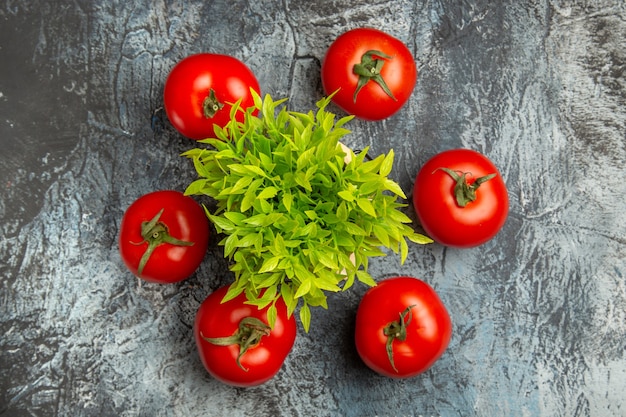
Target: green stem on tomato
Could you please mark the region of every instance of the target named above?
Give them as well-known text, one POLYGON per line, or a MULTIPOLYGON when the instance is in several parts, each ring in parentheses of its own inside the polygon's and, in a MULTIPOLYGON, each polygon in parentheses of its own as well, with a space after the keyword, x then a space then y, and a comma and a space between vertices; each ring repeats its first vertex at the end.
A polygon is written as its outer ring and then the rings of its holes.
POLYGON ((465 207, 469 203, 475 201, 476 197, 476 190, 484 183, 495 177, 495 173, 490 174, 477 178, 472 184, 468 183, 467 178, 468 173, 454 171, 448 168, 443 167, 438 169, 444 171, 454 179, 455 183, 454 191, 457 204, 461 207, 465 207))
POLYGON ((402 341, 406 341, 407 333, 406 329, 412 318, 411 310, 415 305, 411 305, 399 314, 399 320, 387 324, 383 330, 384 335, 387 336, 386 347, 388 358, 394 371, 398 372, 398 371, 395 365, 393 354, 393 343, 395 340, 402 341), (407 315, 409 319, 405 319, 407 315))
POLYGON ((224 107, 224 104, 220 102, 217 98, 214 90, 210 88, 209 94, 204 100, 202 104, 204 117, 208 118, 212 118, 216 113, 224 107))
POLYGON ((149 259, 156 248, 161 245, 166 243, 178 246, 193 246, 194 242, 185 241, 172 237, 169 233, 167 225, 158 221, 165 209, 161 209, 156 216, 147 222, 143 222, 141 226, 141 235, 144 240, 138 243, 130 242, 131 244, 140 245, 147 242, 148 246, 141 258, 138 267, 138 274, 141 275, 149 259))
POLYGON ((259 344, 263 336, 269 336, 271 329, 272 328, 259 319, 252 317, 245 317, 239 323, 238 330, 231 336, 212 338, 206 337, 201 334, 202 339, 212 344, 219 346, 230 346, 235 344, 239 346, 239 353, 236 361, 238 366, 243 370, 247 372, 249 370, 242 366, 240 360, 247 350, 259 344))
POLYGON ((394 58, 380 51, 374 50, 370 50, 361 56, 361 62, 353 66, 353 73, 359 76, 357 85, 353 97, 353 101, 356 102, 357 96, 360 91, 369 81, 373 81, 377 83, 389 97, 396 101, 395 97, 387 85, 381 74, 382 69, 387 59, 392 59, 394 58))

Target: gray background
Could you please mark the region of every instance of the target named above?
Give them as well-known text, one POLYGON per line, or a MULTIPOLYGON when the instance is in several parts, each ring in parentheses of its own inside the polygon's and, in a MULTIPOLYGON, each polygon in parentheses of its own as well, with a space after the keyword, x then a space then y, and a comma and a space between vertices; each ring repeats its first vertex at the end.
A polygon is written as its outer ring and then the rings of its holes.
POLYGON ((0 4, 0 415, 5 416, 539 416, 626 416, 626 201, 626 110, 626 7, 623 1, 349 1, 229 0, 207 1, 12 1, 0 4), (346 293, 331 296, 328 310, 314 310, 311 333, 302 332, 280 373, 269 383, 252 389, 233 389, 210 378, 199 363, 191 333, 195 310, 208 293, 231 281, 215 235, 199 273, 173 287, 141 283, 123 268, 115 239, 125 207, 145 192, 169 188, 181 190, 195 178, 192 165, 178 154, 196 145, 174 132, 161 111, 163 83, 173 64, 190 53, 205 51, 233 54, 256 72, 264 92, 289 99, 292 110, 309 110, 321 96, 320 61, 332 40, 346 29, 371 25, 402 39, 413 52, 420 73, 411 102, 397 115, 382 122, 351 121, 347 144, 356 149, 370 144, 373 156, 393 148, 397 156, 392 175, 409 194, 419 166, 438 151, 465 146, 485 153, 501 170, 510 191, 511 213, 502 233, 484 246, 468 250, 412 245, 408 262, 402 266, 394 255, 372 261, 371 272, 378 280, 402 273, 423 278, 436 288, 451 313, 455 331, 448 350, 432 369, 415 379, 395 381, 375 375, 358 359, 352 340, 355 310, 366 288, 358 285, 346 293))

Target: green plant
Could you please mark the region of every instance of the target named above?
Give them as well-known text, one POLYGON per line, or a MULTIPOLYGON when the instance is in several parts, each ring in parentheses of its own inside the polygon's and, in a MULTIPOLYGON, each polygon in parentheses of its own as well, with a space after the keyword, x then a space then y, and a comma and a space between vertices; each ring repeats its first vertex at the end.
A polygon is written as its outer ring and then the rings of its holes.
POLYGON ((308 332, 311 318, 310 307, 320 306, 327 308, 326 292, 337 292, 350 288, 356 280, 370 286, 377 284, 367 271, 369 257, 386 255, 381 246, 400 254, 403 263, 408 253, 407 239, 417 243, 430 243, 430 239, 417 233, 407 224, 412 221, 399 209, 407 205, 396 201, 398 197, 406 199, 401 187, 388 177, 392 169, 394 155, 393 151, 366 161, 367 149, 356 155, 350 150, 349 163, 339 140, 350 132, 343 127, 352 117, 345 117, 335 121, 336 115, 326 110, 332 97, 324 98, 317 103, 317 112, 300 113, 286 110, 283 104, 287 99, 275 101, 267 94, 263 99, 253 91, 255 106, 244 110, 236 102, 231 113, 231 121, 222 129, 216 127, 216 137, 202 140, 208 147, 189 150, 182 155, 192 159, 199 178, 189 185, 185 193, 211 196, 218 204, 214 213, 206 212, 218 231, 226 236, 219 243, 224 246, 224 255, 232 261, 230 268, 236 275, 224 300, 230 300, 244 291, 250 304, 263 308, 269 305, 268 317, 271 324, 276 316, 275 302, 282 297, 291 315, 300 304, 299 317, 308 332), (244 122, 235 121, 236 112, 245 112, 244 122))

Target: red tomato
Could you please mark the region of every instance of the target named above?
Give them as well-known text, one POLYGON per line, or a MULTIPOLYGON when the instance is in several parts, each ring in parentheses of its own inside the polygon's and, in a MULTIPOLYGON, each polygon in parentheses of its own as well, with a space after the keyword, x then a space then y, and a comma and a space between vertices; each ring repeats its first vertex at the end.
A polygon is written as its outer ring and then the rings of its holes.
POLYGON ((177 191, 165 190, 149 193, 139 198, 128 207, 122 219, 119 237, 119 247, 122 258, 129 270, 146 281, 164 284, 178 282, 188 277, 198 268, 204 257, 208 247, 209 231, 209 223, 203 209, 195 200, 177 191))
POLYGON ((369 28, 358 28, 343 33, 331 44, 322 63, 321 76, 324 92, 329 95, 337 91, 332 100, 347 113, 366 120, 381 120, 394 114, 407 102, 414 88, 417 78, 417 69, 411 52, 403 42, 380 30, 369 28))
MULTIPOLYGON (((230 112, 231 108, 229 104, 241 99, 241 107, 245 109, 254 104, 250 89, 260 92, 259 84, 253 72, 243 63, 237 59, 227 55, 200 53, 184 58, 172 69, 166 81, 164 89, 164 105, 166 113, 173 126, 183 135, 191 139, 197 140, 214 137, 214 123, 223 128, 230 120, 230 112)), ((243 121, 243 113, 239 113, 236 117, 238 121, 243 121)))
POLYGON ((416 178, 413 191, 413 201, 417 216, 426 233, 434 240, 446 246, 462 248, 477 246, 484 243, 494 237, 504 225, 508 214, 509 204, 507 190, 501 175, 495 165, 487 158, 478 152, 467 149, 454 149, 439 153, 429 160, 420 170, 416 178))
POLYGON ((281 298, 276 302, 277 316, 273 329, 269 328, 267 314, 269 307, 260 310, 255 306, 246 304, 247 299, 243 293, 233 299, 221 303, 228 290, 228 286, 224 286, 209 295, 200 306, 195 319, 194 334, 197 347, 203 365, 214 378, 228 385, 247 387, 259 385, 271 379, 280 369, 284 361, 291 350, 296 338, 296 324, 294 316, 289 317, 284 303, 281 298))
POLYGON ((403 276, 384 280, 368 290, 362 299, 357 310, 355 337, 357 352, 368 367, 382 375, 393 378, 407 378, 415 376, 429 369, 441 356, 448 346, 452 332, 452 324, 447 310, 434 290, 426 283, 416 278, 403 276))

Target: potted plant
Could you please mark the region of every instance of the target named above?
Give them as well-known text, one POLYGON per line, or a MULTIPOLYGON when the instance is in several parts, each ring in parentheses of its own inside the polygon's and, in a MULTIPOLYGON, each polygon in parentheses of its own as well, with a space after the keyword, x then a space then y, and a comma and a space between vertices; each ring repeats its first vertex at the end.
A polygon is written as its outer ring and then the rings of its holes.
POLYGON ((215 137, 199 141, 209 146, 195 148, 182 154, 192 160, 199 177, 186 188, 186 195, 207 195, 217 202, 213 213, 206 209, 207 215, 224 238, 220 241, 235 277, 225 297, 227 301, 245 292, 248 302, 261 308, 269 306, 268 319, 271 324, 276 315, 275 302, 282 297, 291 316, 299 305, 299 318, 308 332, 311 319, 310 307, 327 307, 327 293, 348 290, 356 280, 370 286, 377 284, 368 271, 369 257, 386 255, 382 247, 399 253, 403 263, 408 253, 407 239, 420 244, 432 242, 429 238, 415 232, 409 224, 411 220, 400 209, 407 205, 397 200, 407 198, 400 186, 388 177, 392 169, 394 154, 392 150, 371 160, 367 158, 368 148, 357 154, 341 145, 340 139, 350 132, 343 127, 353 117, 349 116, 336 120, 336 115, 326 110, 332 96, 319 100, 316 112, 301 113, 286 110, 285 99, 275 101, 267 94, 263 99, 253 91, 254 106, 244 110, 235 102, 231 112, 231 120, 223 129, 216 126, 215 137), (235 119, 237 112, 246 113, 242 123, 235 119))

